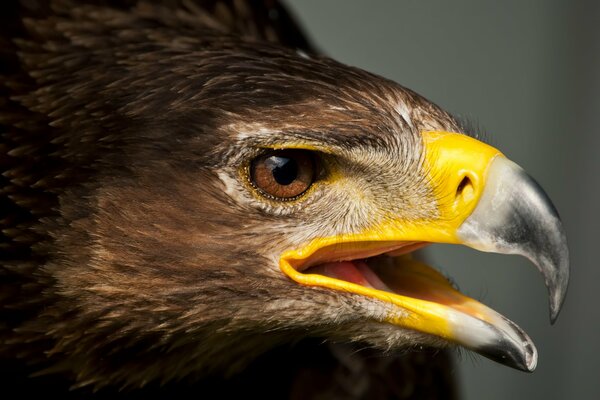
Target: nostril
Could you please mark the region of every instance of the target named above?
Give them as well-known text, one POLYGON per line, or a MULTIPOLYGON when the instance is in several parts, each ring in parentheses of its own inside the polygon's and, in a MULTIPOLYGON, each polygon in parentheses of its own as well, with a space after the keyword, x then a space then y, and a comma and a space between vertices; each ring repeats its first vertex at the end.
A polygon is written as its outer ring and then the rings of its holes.
POLYGON ((457 187, 456 193, 456 197, 461 197, 465 191, 465 190, 469 189, 470 190, 473 186, 471 180, 468 176, 465 176, 461 181, 457 187))
POLYGON ((456 187, 456 191, 454 201, 454 208, 460 212, 470 210, 476 199, 477 201, 477 195, 478 177, 473 175, 471 171, 464 171, 461 179, 456 187))

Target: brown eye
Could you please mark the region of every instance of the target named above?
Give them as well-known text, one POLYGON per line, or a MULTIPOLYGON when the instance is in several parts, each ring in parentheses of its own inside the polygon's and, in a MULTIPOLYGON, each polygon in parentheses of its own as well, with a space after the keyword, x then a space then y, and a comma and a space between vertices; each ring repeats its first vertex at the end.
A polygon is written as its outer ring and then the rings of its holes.
POLYGON ((292 200, 303 194, 312 184, 315 178, 315 161, 314 156, 311 152, 304 150, 274 150, 253 160, 250 166, 250 179, 254 187, 258 189, 265 196, 278 200, 292 200))

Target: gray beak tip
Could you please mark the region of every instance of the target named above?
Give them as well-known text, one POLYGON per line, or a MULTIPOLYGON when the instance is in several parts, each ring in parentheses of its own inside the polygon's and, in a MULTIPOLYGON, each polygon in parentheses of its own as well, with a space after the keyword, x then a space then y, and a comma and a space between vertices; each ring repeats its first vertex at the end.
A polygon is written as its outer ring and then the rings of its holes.
POLYGON ((569 276, 569 270, 568 255, 567 257, 567 261, 564 266, 558 269, 563 272, 562 276, 558 278, 554 286, 550 285, 548 287, 553 289, 549 289, 550 299, 550 322, 553 326, 558 317, 563 306, 568 288, 569 276))
POLYGON ((537 267, 545 276, 545 283, 548 289, 549 299, 550 323, 555 323, 565 300, 568 287, 570 271, 569 252, 565 233, 557 212, 552 208, 554 212, 552 228, 549 238, 546 242, 545 240, 546 248, 543 252, 534 253, 530 253, 526 255, 537 267))

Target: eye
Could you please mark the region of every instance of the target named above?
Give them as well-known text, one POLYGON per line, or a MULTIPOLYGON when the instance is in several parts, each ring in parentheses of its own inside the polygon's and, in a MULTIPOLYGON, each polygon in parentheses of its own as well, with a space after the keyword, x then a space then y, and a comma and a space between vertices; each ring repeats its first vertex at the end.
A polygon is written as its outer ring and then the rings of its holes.
POLYGON ((277 200, 291 200, 295 199, 301 195, 311 186, 315 179, 315 158, 312 152, 305 150, 294 150, 274 150, 255 159, 251 162, 250 169, 250 179, 253 186, 260 192, 267 197, 277 200))

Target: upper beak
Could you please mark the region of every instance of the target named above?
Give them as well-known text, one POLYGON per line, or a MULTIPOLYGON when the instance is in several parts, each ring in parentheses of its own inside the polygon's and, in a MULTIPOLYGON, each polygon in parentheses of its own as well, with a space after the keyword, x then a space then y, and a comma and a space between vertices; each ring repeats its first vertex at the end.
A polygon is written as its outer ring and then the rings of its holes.
POLYGON ((497 150, 465 135, 445 132, 424 132, 423 137, 425 152, 425 169, 437 202, 438 215, 433 219, 408 223, 399 219, 377 224, 367 231, 314 240, 304 247, 286 252, 280 257, 280 266, 283 272, 299 283, 351 292, 394 304, 400 311, 391 313, 385 320, 396 325, 441 337, 460 344, 490 358, 523 370, 532 371, 537 363, 537 352, 531 340, 517 325, 484 305, 459 293, 438 273, 423 264, 403 258, 396 258, 393 267, 373 266, 386 284, 378 288, 353 283, 321 274, 309 274, 306 268, 328 262, 358 259, 396 251, 415 243, 454 243, 463 244, 480 250, 508 254, 520 254, 531 260, 542 274, 549 292, 551 321, 555 321, 565 297, 569 275, 569 261, 565 233, 556 210, 540 186, 519 167, 507 159, 497 150))

